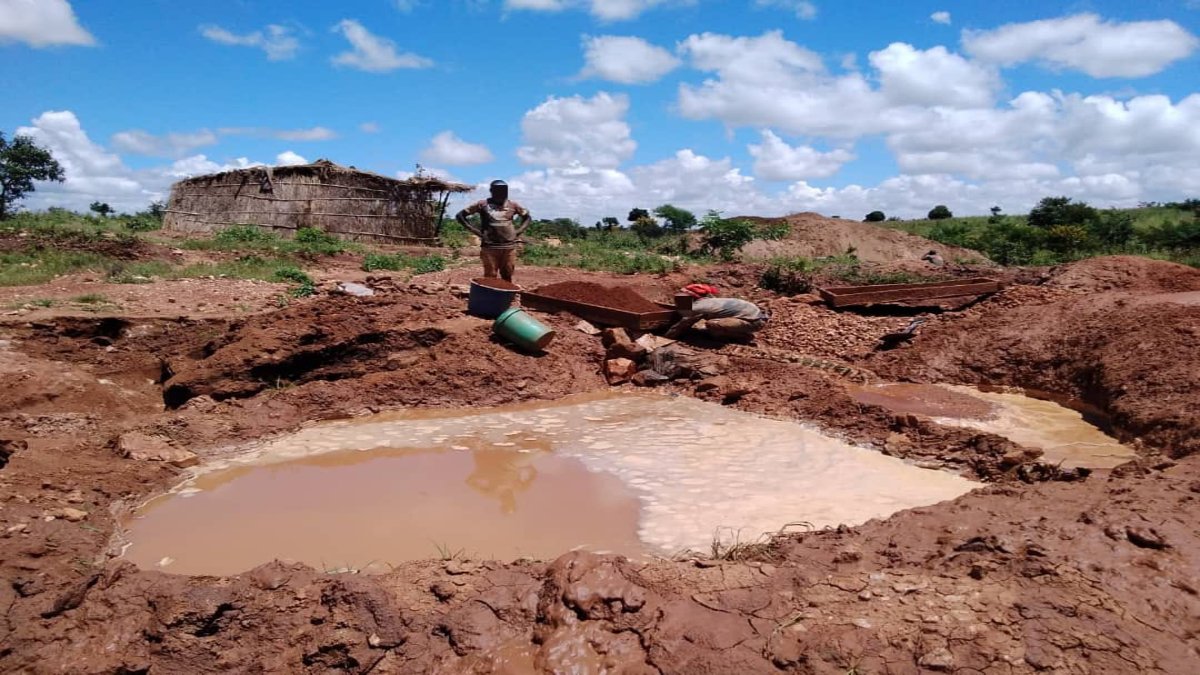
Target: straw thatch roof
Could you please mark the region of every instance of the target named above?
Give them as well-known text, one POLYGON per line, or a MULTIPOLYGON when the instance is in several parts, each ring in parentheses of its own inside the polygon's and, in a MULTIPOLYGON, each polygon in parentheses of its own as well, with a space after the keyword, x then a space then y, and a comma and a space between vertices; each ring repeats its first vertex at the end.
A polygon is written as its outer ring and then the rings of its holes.
POLYGON ((302 227, 314 227, 350 240, 400 243, 430 241, 436 238, 439 224, 450 194, 472 191, 472 186, 423 175, 402 180, 319 160, 310 164, 271 167, 257 166, 184 179, 173 185, 164 225, 169 230, 204 233, 232 225, 253 224, 289 236, 302 227))

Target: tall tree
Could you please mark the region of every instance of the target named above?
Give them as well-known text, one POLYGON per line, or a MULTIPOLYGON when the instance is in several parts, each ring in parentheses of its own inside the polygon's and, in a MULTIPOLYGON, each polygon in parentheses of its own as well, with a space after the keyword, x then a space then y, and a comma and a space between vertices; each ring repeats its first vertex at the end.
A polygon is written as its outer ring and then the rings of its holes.
POLYGON ((665 204, 658 207, 654 210, 654 214, 666 221, 666 229, 678 233, 685 232, 696 226, 697 222, 696 216, 689 211, 669 204, 665 204))
POLYGON ((27 136, 17 135, 10 142, 5 139, 3 132, 0 132, 0 220, 10 215, 12 206, 30 192, 34 191, 34 181, 53 181, 62 182, 65 177, 62 167, 54 158, 50 151, 37 145, 33 139, 27 136))
POLYGON ((631 222, 635 222, 641 219, 648 218, 650 217, 650 213, 646 210, 641 208, 632 208, 627 217, 627 221, 631 222))

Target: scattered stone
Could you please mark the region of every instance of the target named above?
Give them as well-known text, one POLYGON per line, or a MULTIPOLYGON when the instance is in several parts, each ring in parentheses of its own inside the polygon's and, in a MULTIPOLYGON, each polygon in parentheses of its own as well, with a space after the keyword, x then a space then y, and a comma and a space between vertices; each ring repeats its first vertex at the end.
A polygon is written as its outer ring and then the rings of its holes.
POLYGON ((581 320, 573 327, 578 331, 591 336, 600 335, 602 331, 591 323, 585 320, 581 320))
POLYGON ((118 441, 118 452, 126 458, 141 461, 161 461, 180 468, 190 467, 199 463, 199 458, 193 453, 177 446, 167 437, 139 432, 128 432, 121 435, 118 441))
POLYGON ((670 379, 652 370, 645 370, 635 373, 631 379, 632 383, 636 386, 643 387, 650 387, 659 385, 670 381, 670 379))
POLYGON ((339 282, 337 286, 337 290, 345 294, 357 297, 367 297, 375 295, 375 291, 364 285, 352 282, 339 282))
POLYGON ((66 499, 67 503, 75 504, 82 503, 85 501, 82 493, 78 490, 74 490, 67 495, 65 499, 66 499))
POLYGON ((457 575, 470 574, 475 572, 480 568, 476 563, 468 561, 454 560, 445 562, 444 569, 448 575, 457 575))
POLYGON ((28 446, 27 442, 23 440, 0 439, 0 469, 4 468, 8 463, 14 454, 27 450, 28 446))
POLYGON ((862 601, 868 601, 872 599, 873 595, 870 590, 864 590, 858 594, 858 599, 862 601))
POLYGON ((457 594, 458 590, 454 584, 447 584, 438 580, 429 589, 440 602, 447 602, 457 594))
POLYGON ((730 387, 731 381, 727 376, 715 376, 701 380, 696 386, 695 390, 697 393, 714 392, 720 392, 730 387))
POLYGON ((634 362, 642 360, 646 355, 646 349, 632 340, 623 328, 608 328, 601 333, 602 344, 606 347, 608 359, 628 359, 634 362))
POLYGON ((635 343, 643 348, 648 352, 652 352, 660 348, 675 344, 677 340, 674 340, 648 333, 638 338, 635 343))
POLYGON ((1170 546, 1161 535, 1151 528, 1126 527, 1125 533, 1128 540, 1138 547, 1159 550, 1165 549, 1170 546))
POLYGON ((637 364, 632 360, 625 358, 608 359, 605 363, 605 375, 610 385, 620 384, 627 381, 637 373, 637 364))
POLYGON ((855 618, 852 622, 854 626, 864 629, 870 629, 873 627, 871 622, 868 619, 860 617, 861 618, 855 618))
POLYGON ((862 560, 862 553, 857 548, 851 547, 847 547, 835 555, 833 562, 838 563, 847 563, 858 562, 862 560))
POLYGON ((954 659, 952 654, 946 647, 942 646, 934 649, 922 655, 918 663, 920 666, 939 671, 948 671, 954 668, 954 659))
POLYGON ((70 522, 79 522, 84 520, 89 516, 88 512, 82 510, 69 507, 65 507, 53 513, 55 516, 60 517, 70 522))
POLYGON ((9 534, 17 534, 25 532, 28 530, 28 525, 23 523, 8 527, 5 531, 9 534))

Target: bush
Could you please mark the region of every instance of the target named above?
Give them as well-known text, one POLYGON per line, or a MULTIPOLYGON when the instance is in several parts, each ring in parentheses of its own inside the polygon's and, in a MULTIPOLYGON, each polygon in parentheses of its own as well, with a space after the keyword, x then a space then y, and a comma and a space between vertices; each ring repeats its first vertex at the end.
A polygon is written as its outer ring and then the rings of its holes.
POLYGON ((454 219, 443 220, 438 236, 441 244, 451 249, 456 251, 467 246, 472 234, 454 219))
POLYGON ((938 222, 932 227, 928 235, 928 238, 938 242, 950 245, 962 247, 969 247, 971 243, 971 229, 966 223, 958 222, 948 221, 946 222, 938 222))
POLYGON ((813 287, 812 277, 816 267, 811 259, 800 257, 796 258, 773 258, 759 278, 759 287, 785 295, 796 295, 810 292, 813 287))
POLYGON ((252 246, 266 246, 278 243, 279 239, 273 234, 255 225, 245 224, 229 226, 219 231, 213 236, 213 241, 220 245, 229 247, 252 246))
POLYGON ((886 214, 881 211, 877 210, 869 213, 864 217, 864 222, 882 222, 886 220, 886 214))
POLYGON ((1154 249, 1181 250, 1200 249, 1200 220, 1193 219, 1189 221, 1164 221, 1142 232, 1138 237, 1147 247, 1154 249))
POLYGON ((315 293, 315 285, 311 277, 298 268, 288 266, 276 270, 272 276, 272 281, 292 283, 297 285, 290 290, 290 294, 294 297, 309 297, 315 293))
POLYGON ((791 230, 787 222, 783 220, 760 223, 755 229, 755 238, 765 240, 774 241, 781 240, 787 237, 791 230))
POLYGON ((931 209, 927 216, 929 220, 941 220, 951 218, 954 216, 948 207, 944 205, 937 205, 932 209, 931 209))
POLYGON ((733 260, 743 247, 755 238, 755 227, 750 223, 743 220, 732 220, 722 219, 719 212, 711 211, 705 217, 701 228, 704 237, 703 244, 706 251, 719 255, 722 260, 729 261, 733 260))
POLYGON ((335 255, 344 251, 346 247, 343 241, 325 231, 315 228, 305 227, 297 230, 294 240, 297 252, 312 255, 335 255))
POLYGON ((1134 219, 1132 215, 1125 211, 1109 210, 1096 219, 1089 228, 1091 236, 1101 245, 1110 248, 1118 248, 1126 246, 1133 238, 1135 233, 1134 219))

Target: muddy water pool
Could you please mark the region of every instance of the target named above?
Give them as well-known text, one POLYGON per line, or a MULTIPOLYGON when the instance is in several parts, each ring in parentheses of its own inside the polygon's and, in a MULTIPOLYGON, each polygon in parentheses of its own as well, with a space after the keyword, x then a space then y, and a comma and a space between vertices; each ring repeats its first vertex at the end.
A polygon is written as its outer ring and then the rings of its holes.
POLYGON ((852 393, 860 401, 886 407, 897 412, 924 415, 941 424, 976 429, 1001 436, 1023 445, 1044 450, 1042 461, 1065 467, 1110 468, 1132 459, 1137 453, 1091 423, 1080 411, 1052 401, 1031 396, 1018 389, 987 391, 972 387, 956 385, 895 383, 858 387, 852 393))
POLYGON ((232 459, 199 467, 195 475, 171 493, 148 503, 126 522, 127 557, 140 565, 184 573, 225 574, 277 558, 298 560, 321 568, 364 567, 459 552, 483 558, 552 557, 574 547, 631 554, 672 554, 687 549, 707 551, 715 537, 747 541, 800 521, 815 527, 850 524, 957 497, 978 485, 955 474, 919 468, 822 434, 809 426, 764 418, 684 397, 606 393, 546 403, 476 411, 413 411, 319 425, 264 443, 232 459))

